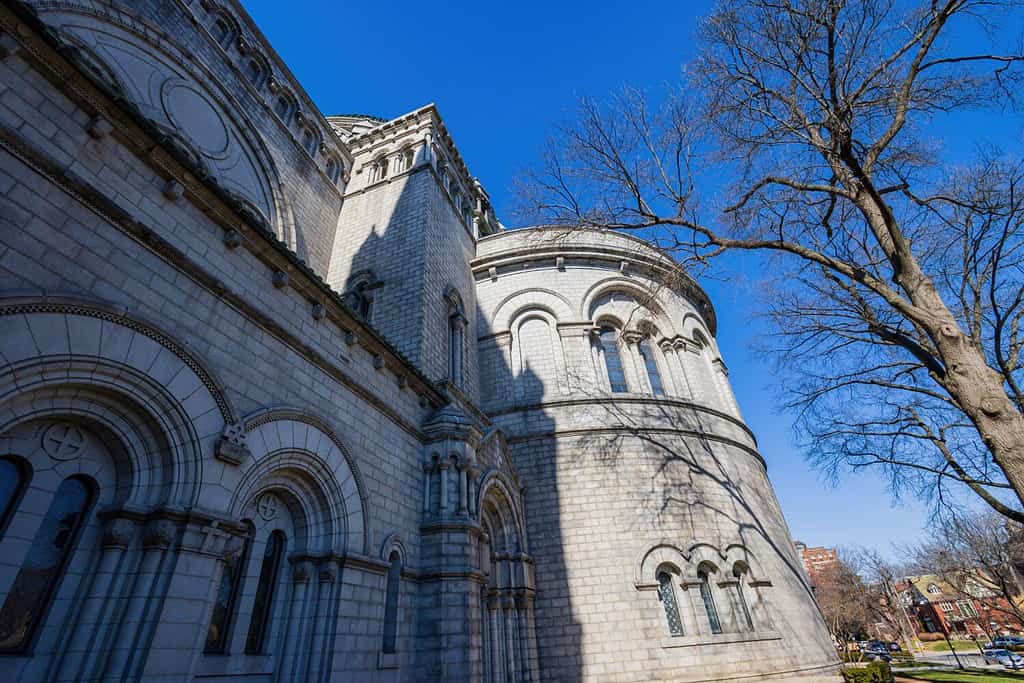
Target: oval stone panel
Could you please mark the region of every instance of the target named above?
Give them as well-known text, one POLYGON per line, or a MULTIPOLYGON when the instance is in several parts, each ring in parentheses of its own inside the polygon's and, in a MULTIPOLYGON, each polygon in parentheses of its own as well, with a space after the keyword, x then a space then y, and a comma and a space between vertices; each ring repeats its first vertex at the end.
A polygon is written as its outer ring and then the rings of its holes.
POLYGON ((230 138, 221 116, 204 96, 185 83, 169 83, 164 89, 162 97, 163 105, 168 117, 180 131, 193 141, 203 153, 212 157, 222 157, 227 150, 230 138))

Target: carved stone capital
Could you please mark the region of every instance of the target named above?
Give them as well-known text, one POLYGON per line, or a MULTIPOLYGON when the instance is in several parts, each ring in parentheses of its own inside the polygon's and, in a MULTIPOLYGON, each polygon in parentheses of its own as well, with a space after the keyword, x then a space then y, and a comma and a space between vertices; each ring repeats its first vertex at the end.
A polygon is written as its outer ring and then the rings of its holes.
POLYGON ((102 549, 118 548, 125 549, 130 545, 136 533, 137 527, 136 523, 128 519, 122 518, 115 518, 107 521, 104 527, 100 545, 102 549))
POLYGON ((292 580, 296 583, 308 583, 312 572, 312 564, 307 561, 301 561, 294 564, 292 568, 292 580))
POLYGON ((332 583, 337 580, 339 570, 338 563, 334 560, 326 560, 320 564, 318 569, 319 573, 319 579, 321 583, 327 582, 332 583))
POLYGON ((143 536, 143 546, 148 549, 153 548, 167 548, 172 544, 176 536, 177 530, 177 525, 170 520, 164 519, 155 519, 147 523, 143 536))

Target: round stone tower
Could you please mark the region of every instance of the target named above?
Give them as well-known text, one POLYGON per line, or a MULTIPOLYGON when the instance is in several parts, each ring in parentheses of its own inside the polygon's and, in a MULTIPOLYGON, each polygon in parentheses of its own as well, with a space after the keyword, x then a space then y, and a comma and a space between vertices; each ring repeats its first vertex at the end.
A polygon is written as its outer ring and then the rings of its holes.
POLYGON ((667 256, 639 239, 618 233, 549 227, 509 231, 481 239, 472 265, 477 284, 481 407, 506 434, 524 490, 527 526, 536 577, 536 636, 543 681, 708 681, 764 678, 835 680, 836 658, 753 436, 743 421, 715 341, 715 312, 704 291, 667 256))

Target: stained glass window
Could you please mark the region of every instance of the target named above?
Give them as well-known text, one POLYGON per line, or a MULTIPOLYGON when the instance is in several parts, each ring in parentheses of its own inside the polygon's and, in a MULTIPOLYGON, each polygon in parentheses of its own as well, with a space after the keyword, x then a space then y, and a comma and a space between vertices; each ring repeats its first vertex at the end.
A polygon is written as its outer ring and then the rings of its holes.
POLYGON ((628 391, 617 341, 618 335, 617 331, 611 327, 601 327, 600 332, 600 341, 610 386, 612 392, 621 393, 628 391))
POLYGON ((718 613, 708 575, 706 571, 700 571, 698 575, 700 586, 700 592, 708 618, 712 633, 717 634, 722 632, 721 626, 718 613))
POLYGON ((655 358, 648 338, 645 338, 638 343, 639 352, 644 363, 652 391, 654 395, 661 396, 665 394, 656 358, 655 358))
POLYGON ((85 518, 92 499, 92 491, 88 484, 79 477, 65 479, 58 488, 0 611, 0 652, 21 652, 27 647, 33 632, 38 626, 70 555, 76 538, 85 518))
POLYGON ((248 541, 243 552, 232 556, 226 561, 222 572, 207 634, 204 650, 205 654, 221 654, 226 651, 228 643, 228 634, 241 581, 243 568, 248 555, 248 541))
POLYGON ((264 639, 271 612, 281 559, 285 543, 284 533, 278 530, 271 533, 267 542, 261 566, 247 638, 245 650, 247 654, 258 654, 263 651, 264 639))
POLYGON ((661 572, 656 576, 659 584, 658 596, 664 610, 667 623, 670 634, 674 636, 683 635, 684 633, 671 579, 671 575, 667 572, 661 572))
POLYGON ((0 458, 0 531, 3 530, 9 517, 12 513, 26 478, 23 468, 9 458, 0 458))
POLYGON ((383 644, 382 649, 384 653, 396 653, 397 639, 398 613, 398 604, 400 588, 401 560, 398 551, 390 553, 390 565, 387 576, 384 623, 383 644))

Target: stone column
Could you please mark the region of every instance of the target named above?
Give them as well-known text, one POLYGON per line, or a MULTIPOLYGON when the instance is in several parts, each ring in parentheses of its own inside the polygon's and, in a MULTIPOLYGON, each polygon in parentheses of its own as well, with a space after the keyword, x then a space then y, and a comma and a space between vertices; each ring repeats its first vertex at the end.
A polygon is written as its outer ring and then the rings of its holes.
POLYGON ((642 338, 640 333, 623 331, 620 335, 622 342, 621 347, 622 363, 626 378, 627 387, 631 393, 652 393, 645 367, 642 361, 637 345, 642 338))
POLYGON ((154 590, 159 581, 164 557, 177 535, 176 525, 169 520, 159 519, 148 522, 143 537, 143 555, 120 622, 120 627, 115 638, 104 671, 104 677, 118 679, 128 676, 133 668, 144 664, 149 644, 144 636, 149 629, 146 620, 154 590))
POLYGON ((686 340, 678 336, 672 343, 674 361, 679 380, 676 386, 680 396, 689 400, 694 400, 695 398, 691 382, 692 379, 689 374, 689 365, 686 361, 686 354, 688 353, 686 340))
POLYGON ((319 594, 316 600, 316 610, 311 643, 310 668, 307 680, 313 683, 322 679, 326 670, 325 662, 329 660, 330 654, 327 641, 330 631, 330 627, 334 590, 338 574, 338 564, 333 560, 328 560, 319 565, 319 594))
POLYGON ((678 364, 675 355, 675 350, 671 341, 666 338, 658 342, 658 347, 661 351, 663 362, 660 366, 663 370, 662 373, 662 382, 667 395, 676 397, 680 397, 684 396, 684 392, 679 389, 679 375, 678 364))
POLYGON ((292 573, 293 589, 288 610, 286 635, 279 666, 278 680, 283 682, 297 680, 301 674, 301 655, 307 651, 302 646, 301 639, 304 633, 306 606, 307 601, 306 596, 312 568, 309 562, 301 561, 292 565, 292 573))
POLYGON ((505 636, 505 657, 507 664, 507 680, 518 681, 519 661, 520 656, 517 639, 518 629, 518 621, 516 616, 515 603, 511 590, 506 590, 501 598, 501 611, 505 636))
POLYGON ((458 511, 459 515, 464 516, 468 515, 468 487, 467 468, 461 461, 456 464, 458 474, 459 490, 459 504, 458 511))
POLYGON ((433 461, 423 462, 424 481, 423 488, 423 512, 425 517, 431 513, 431 481, 435 468, 436 462, 433 461))
POLYGON ((713 372, 717 381, 723 404, 726 410, 731 413, 734 417, 741 419, 738 403, 728 378, 728 370, 723 362, 720 358, 714 360, 712 364, 713 372))
POLYGON ((499 617, 500 603, 500 598, 497 590, 490 590, 487 596, 487 604, 490 626, 489 631, 490 635, 491 679, 496 683, 502 683, 507 680, 505 675, 503 646, 504 640, 499 617))
POLYGON ((440 480, 440 492, 439 513, 442 517, 447 515, 449 491, 448 470, 450 466, 450 461, 447 457, 443 457, 438 464, 440 480))
POLYGON ((126 518, 113 518, 106 521, 100 543, 101 555, 89 586, 85 587, 86 596, 73 626, 73 630, 56 674, 52 680, 87 680, 96 675, 96 670, 102 663, 102 649, 95 646, 106 641, 105 635, 116 610, 123 574, 120 566, 127 549, 131 544, 137 529, 136 523, 126 518))

